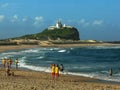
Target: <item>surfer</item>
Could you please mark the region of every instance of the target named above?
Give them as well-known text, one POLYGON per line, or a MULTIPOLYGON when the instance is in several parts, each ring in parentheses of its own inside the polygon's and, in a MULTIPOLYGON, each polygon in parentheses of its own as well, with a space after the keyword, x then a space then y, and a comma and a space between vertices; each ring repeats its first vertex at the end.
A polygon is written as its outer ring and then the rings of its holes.
POLYGON ((112 76, 113 72, 112 67, 109 72, 110 76, 112 76))

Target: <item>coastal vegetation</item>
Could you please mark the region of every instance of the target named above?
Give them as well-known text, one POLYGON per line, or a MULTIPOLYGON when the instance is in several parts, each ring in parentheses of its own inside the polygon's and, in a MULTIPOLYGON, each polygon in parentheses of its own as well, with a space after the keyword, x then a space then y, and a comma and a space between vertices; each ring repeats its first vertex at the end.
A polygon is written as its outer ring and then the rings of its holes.
POLYGON ((56 28, 53 30, 46 29, 44 30, 40 33, 28 35, 26 35, 18 38, 26 39, 30 39, 43 40, 55 40, 59 39, 64 40, 80 40, 79 35, 79 33, 77 29, 75 28, 69 28, 63 27, 65 28, 56 28))

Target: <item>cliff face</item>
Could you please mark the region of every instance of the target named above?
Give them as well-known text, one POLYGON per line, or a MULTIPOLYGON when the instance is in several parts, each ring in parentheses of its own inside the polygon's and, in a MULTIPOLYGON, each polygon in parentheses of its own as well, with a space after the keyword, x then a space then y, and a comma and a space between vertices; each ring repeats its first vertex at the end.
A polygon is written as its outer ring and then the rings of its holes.
POLYGON ((79 33, 77 29, 75 28, 69 28, 63 27, 65 28, 59 28, 61 29, 54 28, 56 29, 52 30, 47 29, 43 30, 43 32, 35 34, 23 36, 22 38, 31 39, 47 40, 49 39, 53 40, 57 40, 58 38, 64 40, 80 40, 79 35, 79 33))

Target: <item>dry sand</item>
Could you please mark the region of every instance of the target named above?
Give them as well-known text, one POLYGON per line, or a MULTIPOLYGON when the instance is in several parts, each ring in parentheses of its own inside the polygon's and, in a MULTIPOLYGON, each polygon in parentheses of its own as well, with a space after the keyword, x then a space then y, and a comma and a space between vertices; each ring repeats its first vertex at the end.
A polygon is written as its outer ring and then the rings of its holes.
MULTIPOLYGON (((52 80, 51 74, 50 73, 40 72, 33 71, 27 70, 18 70, 12 69, 11 72, 12 70, 15 74, 15 76, 6 76, 6 74, 5 69, 0 68, 0 90, 120 90, 120 84, 117 84, 109 82, 108 83, 99 81, 99 80, 83 77, 78 76, 66 75, 61 74, 58 80, 52 80)), ((38 46, 30 45, 23 45, 21 46, 0 46, 0 51, 13 50, 18 49, 33 48, 38 46)))
POLYGON ((3 45, 5 46, 0 46, 0 52, 2 52, 12 50, 16 50, 25 49, 38 47, 38 45, 3 45))
POLYGON ((68 47, 82 47, 95 46, 120 46, 120 44, 115 44, 105 43, 99 44, 101 43, 95 44, 48 44, 50 43, 47 44, 43 42, 42 44, 38 45, 12 45, 0 46, 0 52, 2 52, 10 50, 15 50, 26 49, 30 48, 43 47, 63 47, 61 48, 68 47))

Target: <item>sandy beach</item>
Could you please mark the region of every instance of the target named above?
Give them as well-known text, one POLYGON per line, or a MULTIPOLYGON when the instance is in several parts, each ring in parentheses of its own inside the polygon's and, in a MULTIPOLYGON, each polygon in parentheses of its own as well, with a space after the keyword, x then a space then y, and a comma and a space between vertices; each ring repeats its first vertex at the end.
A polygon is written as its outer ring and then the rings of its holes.
POLYGON ((98 80, 82 77, 78 76, 66 75, 60 74, 59 78, 57 79, 59 80, 52 80, 51 74, 49 73, 41 72, 26 70, 12 70, 10 71, 15 73, 15 76, 7 76, 5 75, 5 71, 4 69, 0 69, 0 90, 120 90, 120 88, 119 84, 105 83, 103 83, 98 80))
MULTIPOLYGON (((60 74, 58 80, 52 80, 51 74, 50 73, 40 72, 28 70, 18 69, 20 70, 11 69, 11 72, 14 72, 15 75, 13 76, 6 76, 6 73, 4 68, 0 67, 0 90, 120 90, 120 84, 116 83, 108 82, 102 82, 99 80, 78 76, 68 75, 60 74)), ((15 50, 29 48, 34 48, 39 46, 33 45, 21 45, 19 46, 0 46, 0 52, 6 51, 9 50, 15 50)))
POLYGON ((2 52, 12 50, 16 50, 25 49, 38 47, 38 45, 5 45, 7 46, 4 45, 2 46, 0 46, 0 52, 2 52))
POLYGON ((31 48, 44 47, 59 47, 63 48, 70 47, 82 47, 95 46, 120 46, 120 44, 115 44, 105 43, 91 44, 50 44, 49 42, 45 43, 47 42, 42 42, 42 44, 38 45, 4 45, 0 46, 0 52, 9 51, 10 50, 14 50, 27 49, 31 48))

